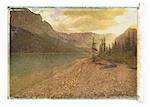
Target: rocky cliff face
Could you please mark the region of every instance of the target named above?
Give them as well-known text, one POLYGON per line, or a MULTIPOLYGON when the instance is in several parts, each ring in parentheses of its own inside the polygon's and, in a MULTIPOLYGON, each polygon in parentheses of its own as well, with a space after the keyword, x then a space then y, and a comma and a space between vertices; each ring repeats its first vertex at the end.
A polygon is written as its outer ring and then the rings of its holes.
POLYGON ((125 42, 128 38, 129 37, 131 38, 129 39, 134 39, 134 40, 137 44, 137 30, 132 28, 128 28, 127 30, 118 37, 115 39, 118 43, 122 44, 126 43, 125 42))
POLYGON ((54 31, 51 25, 45 21, 42 21, 42 19, 40 15, 39 14, 35 14, 30 11, 27 9, 16 9, 18 10, 11 11, 10 16, 11 16, 10 21, 11 25, 10 29, 11 27, 11 52, 67 52, 76 51, 78 50, 74 45, 67 43, 63 41, 59 38, 54 38, 58 36, 58 33, 54 31))
POLYGON ((45 21, 42 21, 42 17, 38 14, 35 14, 30 11, 31 10, 26 9, 22 9, 18 10, 19 9, 13 11, 12 10, 10 14, 11 18, 11 25, 14 26, 24 29, 32 33, 38 34, 40 35, 44 35, 42 34, 46 33, 50 36, 55 34, 56 36, 56 32, 53 29, 51 25, 45 21))

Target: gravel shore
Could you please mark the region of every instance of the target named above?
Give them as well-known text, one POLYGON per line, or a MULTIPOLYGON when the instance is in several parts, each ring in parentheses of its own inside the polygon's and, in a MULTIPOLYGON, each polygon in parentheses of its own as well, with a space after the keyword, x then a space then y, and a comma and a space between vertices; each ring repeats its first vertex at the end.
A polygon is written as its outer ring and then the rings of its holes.
POLYGON ((93 63, 91 59, 89 58, 85 58, 75 63, 65 66, 64 66, 60 69, 55 68, 55 70, 51 74, 48 79, 42 81, 34 85, 33 86, 23 90, 11 97, 20 98, 104 98, 123 97, 135 97, 137 94, 137 73, 135 69, 130 69, 127 65, 123 64, 116 64, 116 66, 111 66, 111 62, 103 60, 96 63, 93 63))

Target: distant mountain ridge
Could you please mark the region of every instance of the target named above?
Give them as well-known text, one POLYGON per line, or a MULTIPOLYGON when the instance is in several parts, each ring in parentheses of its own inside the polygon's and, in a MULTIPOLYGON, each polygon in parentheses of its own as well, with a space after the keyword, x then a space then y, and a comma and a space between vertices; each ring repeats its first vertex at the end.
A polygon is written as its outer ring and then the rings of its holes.
POLYGON ((115 38, 115 37, 114 35, 110 33, 106 34, 98 34, 90 32, 76 33, 68 33, 70 34, 58 32, 60 34, 56 37, 61 38, 63 38, 61 39, 67 42, 68 40, 71 44, 72 43, 78 47, 81 47, 87 49, 91 48, 91 46, 93 38, 94 36, 95 42, 97 43, 97 47, 100 43, 101 39, 105 37, 106 39, 107 44, 111 43, 115 38))

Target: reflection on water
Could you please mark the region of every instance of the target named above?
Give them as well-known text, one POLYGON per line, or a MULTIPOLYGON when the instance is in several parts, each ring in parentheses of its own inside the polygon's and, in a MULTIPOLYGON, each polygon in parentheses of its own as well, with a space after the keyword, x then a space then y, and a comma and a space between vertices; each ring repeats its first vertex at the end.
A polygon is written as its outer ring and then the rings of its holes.
POLYGON ((55 67, 60 67, 63 65, 68 64, 78 59, 85 57, 85 55, 84 54, 72 53, 64 54, 62 53, 56 54, 52 53, 54 54, 11 54, 10 63, 10 95, 13 96, 13 94, 14 94, 26 88, 31 86, 32 85, 42 81, 44 79, 48 78, 50 74, 49 74, 51 70, 55 67))

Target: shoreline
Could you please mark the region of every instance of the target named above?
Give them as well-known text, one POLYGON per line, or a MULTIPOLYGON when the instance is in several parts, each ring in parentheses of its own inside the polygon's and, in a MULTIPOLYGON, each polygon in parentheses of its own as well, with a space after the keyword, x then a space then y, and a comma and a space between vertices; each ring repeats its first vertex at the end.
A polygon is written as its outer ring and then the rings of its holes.
MULTIPOLYGON (((62 65, 58 67, 59 66, 55 66, 51 67, 52 68, 48 70, 50 71, 42 72, 44 71, 39 71, 31 73, 31 74, 24 77, 23 76, 23 80, 21 80, 26 82, 28 83, 28 84, 27 86, 23 86, 23 88, 21 88, 17 91, 12 91, 9 93, 11 94, 12 92, 14 96, 16 94, 21 92, 22 92, 22 91, 27 89, 30 88, 30 87, 35 85, 41 83, 46 80, 53 76, 55 74, 59 72, 60 72, 61 69, 64 69, 64 67, 68 67, 68 66, 73 64, 79 61, 81 59, 77 59, 67 64, 62 65), (31 81, 24 81, 26 80, 27 80, 26 78, 30 78, 28 80, 29 80, 31 81), (32 83, 29 83, 28 82, 31 82, 32 83), (38 74, 38 78, 37 76, 38 74)), ((10 79, 10 83, 11 86, 12 84, 16 86, 17 84, 15 82, 17 81, 15 81, 16 79, 14 78, 18 78, 18 75, 16 76, 11 77, 14 79, 10 79), (11 83, 13 80, 14 82, 14 83, 11 83)), ((12 76, 11 74, 10 77, 12 76)), ((21 84, 23 83, 18 83, 21 84)), ((14 88, 13 90, 15 90, 14 88)), ((20 76, 19 77, 20 79, 20 76)), ((10 89, 11 90, 11 87, 10 89)))
MULTIPOLYGON (((14 96, 14 97, 19 98, 100 98, 129 97, 136 97, 137 86, 136 81, 136 71, 127 67, 127 65, 123 64, 118 64, 117 67, 113 68, 105 69, 101 69, 99 68, 104 66, 102 65, 95 64, 88 58, 84 58, 67 66, 65 66, 59 69, 54 69, 53 76, 50 77, 52 78, 47 78, 47 79, 21 92, 14 96)), ((111 63, 108 61, 104 61, 104 60, 102 62, 107 64, 111 63)))

